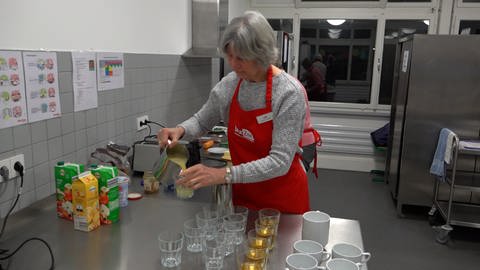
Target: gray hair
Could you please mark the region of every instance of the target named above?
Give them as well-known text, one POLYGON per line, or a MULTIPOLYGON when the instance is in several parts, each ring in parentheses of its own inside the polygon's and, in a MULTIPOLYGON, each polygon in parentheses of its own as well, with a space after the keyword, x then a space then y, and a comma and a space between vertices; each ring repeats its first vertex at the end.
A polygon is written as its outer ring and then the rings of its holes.
POLYGON ((240 57, 247 60, 255 60, 264 67, 266 68, 271 64, 276 63, 278 56, 278 50, 276 46, 276 39, 272 28, 264 16, 260 13, 256 11, 246 11, 243 16, 240 16, 233 19, 226 28, 221 39, 220 45, 224 56, 226 55, 228 46, 231 45, 236 54, 240 57))

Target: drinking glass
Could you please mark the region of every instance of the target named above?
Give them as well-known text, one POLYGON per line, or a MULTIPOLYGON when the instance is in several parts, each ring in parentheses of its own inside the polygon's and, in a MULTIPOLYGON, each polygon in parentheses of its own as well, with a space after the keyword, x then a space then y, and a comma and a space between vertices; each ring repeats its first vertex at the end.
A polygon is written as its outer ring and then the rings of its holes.
POLYGON ((196 219, 190 219, 184 222, 184 232, 186 247, 187 250, 191 252, 200 252, 202 249, 202 242, 205 236, 205 231, 203 226, 199 226, 197 223, 196 219))
POLYGON ((224 233, 218 232, 220 233, 215 233, 211 239, 204 239, 202 246, 202 253, 206 270, 218 270, 222 269, 225 255, 226 251, 225 252, 226 239, 224 233))
POLYGON ((237 264, 240 270, 248 270, 255 269, 262 270, 266 269, 268 258, 268 249, 262 248, 257 248, 251 247, 245 242, 238 246, 236 254, 237 264))
POLYGON ((218 213, 215 211, 202 211, 196 214, 196 220, 198 225, 204 228, 205 234, 205 238, 209 240, 213 239, 214 235, 221 229, 218 213))
POLYGON ((269 247, 270 251, 274 247, 275 243, 275 237, 278 225, 274 223, 270 223, 263 221, 258 218, 255 222, 255 230, 257 235, 264 238, 268 238, 269 240, 269 247))
POLYGON ((163 266, 168 268, 175 267, 181 264, 181 256, 183 245, 184 238, 183 234, 179 232, 164 231, 159 234, 158 238, 161 257, 161 262, 163 266))

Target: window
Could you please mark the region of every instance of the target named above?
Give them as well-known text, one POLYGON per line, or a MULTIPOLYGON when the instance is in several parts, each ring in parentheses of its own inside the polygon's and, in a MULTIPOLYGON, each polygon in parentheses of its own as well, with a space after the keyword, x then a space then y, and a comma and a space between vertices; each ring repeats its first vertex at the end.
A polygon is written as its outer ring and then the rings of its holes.
POLYGON ((426 34, 428 31, 428 20, 386 20, 384 39, 384 45, 382 61, 382 67, 380 84, 379 103, 388 105, 391 104, 392 89, 394 82, 394 73, 395 65, 398 64, 396 61, 398 46, 398 42, 400 38, 413 34, 426 34))
POLYGON ((476 35, 480 34, 480 20, 461 20, 460 22, 460 26, 458 34, 465 35, 476 35))
POLYGON ((268 19, 268 21, 273 29, 273 30, 278 31, 283 31, 288 33, 292 33, 293 31, 293 20, 291 19, 268 19))
POLYGON ((350 103, 370 103, 370 97, 373 61, 377 24, 377 20, 363 20, 359 19, 339 20, 315 19, 301 19, 300 24, 300 31, 299 64, 298 77, 306 87, 310 101, 324 101, 350 103), (321 57, 321 61, 313 61, 321 57), (318 90, 325 94, 320 95, 318 90))

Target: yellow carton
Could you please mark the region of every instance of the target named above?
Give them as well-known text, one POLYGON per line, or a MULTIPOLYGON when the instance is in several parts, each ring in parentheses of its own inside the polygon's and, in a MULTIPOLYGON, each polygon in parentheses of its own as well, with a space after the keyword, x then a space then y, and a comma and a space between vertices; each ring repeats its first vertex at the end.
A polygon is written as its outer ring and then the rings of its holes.
POLYGON ((88 171, 80 174, 73 179, 72 190, 73 195, 74 223, 74 228, 78 230, 89 232, 100 226, 99 202, 98 195, 98 180, 88 171))

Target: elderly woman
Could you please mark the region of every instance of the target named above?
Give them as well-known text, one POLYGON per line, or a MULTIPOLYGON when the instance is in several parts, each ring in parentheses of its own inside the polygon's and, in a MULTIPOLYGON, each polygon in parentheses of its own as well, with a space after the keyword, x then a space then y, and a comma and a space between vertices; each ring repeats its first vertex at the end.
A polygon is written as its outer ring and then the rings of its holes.
POLYGON ((177 184, 194 189, 217 184, 232 183, 233 205, 242 205, 252 209, 275 208, 285 213, 302 213, 309 210, 309 198, 307 176, 301 161, 301 139, 304 128, 306 105, 303 86, 293 77, 273 65, 277 61, 278 54, 274 32, 265 17, 258 12, 247 11, 244 15, 233 19, 224 32, 220 45, 224 56, 233 70, 213 88, 207 101, 195 115, 176 127, 162 129, 157 133, 160 147, 171 147, 181 138, 189 140, 204 134, 220 121, 224 121, 228 126, 228 141, 233 166, 225 168, 212 168, 199 164, 184 170, 177 184))

